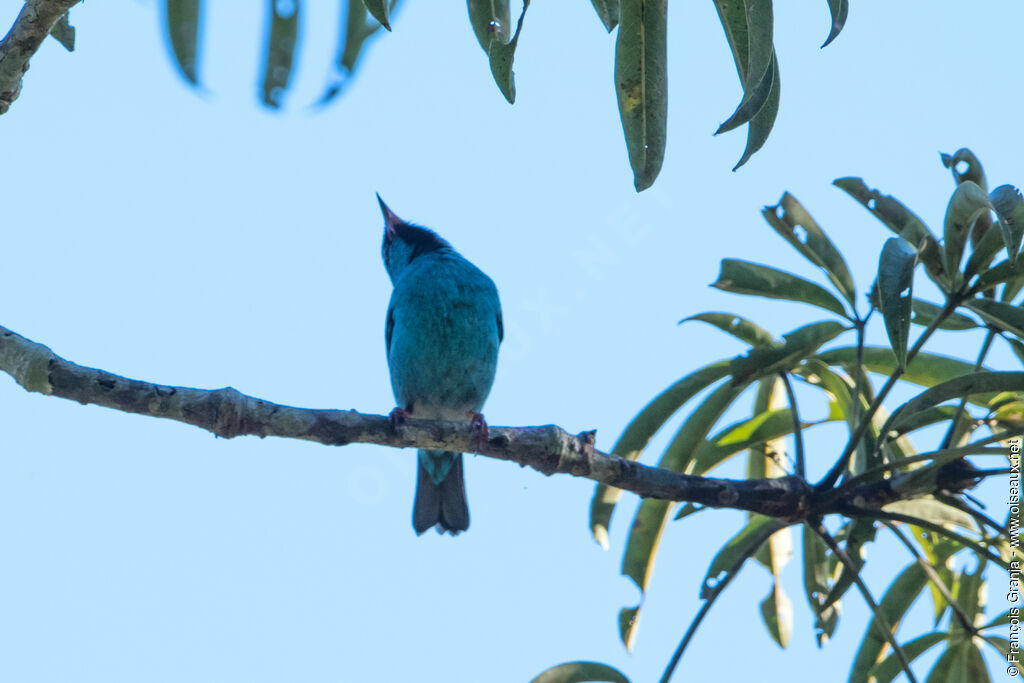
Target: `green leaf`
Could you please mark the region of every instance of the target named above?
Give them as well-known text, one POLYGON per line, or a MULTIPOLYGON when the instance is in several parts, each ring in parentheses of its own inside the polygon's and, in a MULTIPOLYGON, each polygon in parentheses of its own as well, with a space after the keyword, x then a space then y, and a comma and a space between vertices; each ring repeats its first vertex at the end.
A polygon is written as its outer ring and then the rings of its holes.
POLYGON ((373 18, 382 26, 387 30, 391 31, 389 20, 389 4, 388 0, 363 0, 366 9, 373 18))
POLYGON ((769 517, 757 515, 736 535, 723 546, 713 559, 701 586, 700 599, 707 600, 721 581, 724 575, 735 566, 737 572, 744 561, 752 557, 771 535, 785 527, 785 523, 769 517))
MULTIPOLYGON (((696 408, 683 424, 667 448, 657 466, 676 472, 688 472, 694 461, 693 456, 699 445, 724 412, 742 392, 746 384, 723 383, 696 408)), ((633 579, 643 595, 652 572, 662 533, 668 520, 672 502, 653 498, 647 498, 642 501, 632 525, 624 554, 621 573, 633 579)), ((629 620, 620 621, 628 626, 619 633, 627 650, 631 649, 635 638, 638 613, 642 602, 642 598, 629 620)))
POLYGON ((709 312, 688 317, 681 320, 680 324, 691 320, 706 322, 730 334, 752 346, 761 346, 773 344, 775 341, 770 332, 747 319, 734 314, 722 312, 709 312))
POLYGON ((793 274, 763 265, 736 259, 722 259, 719 278, 712 286, 722 290, 738 293, 808 303, 849 318, 841 302, 832 294, 819 285, 793 274))
MULTIPOLYGON (((917 658, 935 645, 947 639, 946 634, 939 632, 933 632, 914 639, 909 642, 900 644, 908 661, 912 662, 917 658)), ((869 675, 878 683, 890 683, 903 672, 902 664, 894 652, 872 668, 869 675)))
MULTIPOLYGON (((323 107, 343 91, 354 74, 355 68, 367 40, 381 29, 381 23, 371 20, 365 6, 360 0, 351 0, 348 4, 347 15, 341 25, 339 40, 334 61, 332 74, 324 93, 316 104, 323 107)), ((393 12, 396 0, 391 0, 389 12, 393 12)))
POLYGON ((531 683, 578 683, 593 682, 630 683, 628 678, 617 669, 602 663, 585 661, 574 661, 565 663, 549 668, 531 680, 531 683))
POLYGON ((622 0, 615 55, 615 82, 620 115, 637 193, 652 185, 661 169, 665 151, 667 118, 667 45, 666 26, 667 0, 622 0))
POLYGON ((911 313, 913 273, 917 257, 916 251, 902 238, 896 237, 887 240, 881 253, 878 272, 878 289, 880 300, 880 309, 885 321, 888 336, 900 368, 905 370, 911 313))
MULTIPOLYGON (((892 583, 878 604, 879 610, 891 627, 895 630, 910 607, 925 587, 927 580, 926 574, 919 564, 915 563, 905 569, 892 583)), ((873 667, 880 662, 884 651, 889 645, 884 629, 876 617, 871 621, 855 657, 849 683, 868 683, 868 676, 873 667)))
MULTIPOLYGON (((745 0, 741 3, 716 0, 716 5, 728 39, 742 34, 746 39, 746 59, 743 68, 736 62, 745 96, 734 113, 716 131, 716 135, 733 129, 750 121, 764 105, 771 89, 773 44, 773 16, 771 0, 745 0), (732 22, 736 26, 726 26, 726 21, 732 22)), ((734 47, 734 61, 737 52, 734 47)))
POLYGON ((967 301, 964 306, 975 312, 986 322, 1003 330, 1024 338, 1024 310, 1016 306, 987 299, 978 298, 967 301))
POLYGON ((675 521, 681 520, 691 515, 706 509, 704 506, 699 505, 692 503, 683 504, 673 519, 675 521))
MULTIPOLYGON (((628 425, 613 448, 612 453, 630 460, 636 460, 656 432, 687 402, 697 393, 730 374, 728 361, 722 361, 704 367, 679 380, 646 405, 628 425)), ((596 488, 591 507, 591 527, 594 538, 603 548, 608 549, 608 531, 615 506, 622 493, 621 489, 600 484, 596 488)))
POLYGON ((938 659, 929 674, 926 683, 990 683, 991 681, 981 653, 971 640, 964 640, 951 644, 938 659))
MULTIPOLYGON (((957 526, 973 531, 977 531, 977 526, 971 516, 963 511, 943 503, 930 496, 908 500, 900 500, 883 506, 883 511, 908 515, 944 526, 952 525, 957 526)), ((923 467, 903 472, 897 473, 892 478, 913 477, 933 468, 923 467)), ((898 488, 903 483, 897 480, 894 485, 895 490, 902 490, 898 488)), ((935 490, 933 485, 930 490, 935 490)))
POLYGON ((978 292, 983 292, 999 284, 1024 276, 1024 260, 1018 261, 1011 264, 1007 259, 981 273, 974 286, 974 290, 978 292))
MULTIPOLYGON (((843 529, 845 537, 844 551, 858 572, 864 564, 866 559, 867 544, 873 542, 877 534, 877 529, 874 521, 865 517, 848 521, 843 529)), ((824 603, 824 607, 829 607, 839 601, 853 584, 855 572, 844 564, 840 563, 838 577, 830 589, 824 603)))
POLYGON ((992 229, 990 216, 986 213, 978 221, 972 233, 972 251, 963 270, 965 280, 970 280, 976 273, 987 271, 995 257, 1005 245, 1001 230, 992 229), (978 240, 979 233, 983 233, 978 240))
POLYGON ((808 524, 803 524, 803 573, 805 593, 812 611, 815 615, 815 633, 819 647, 832 636, 838 623, 839 611, 838 606, 825 604, 830 588, 830 583, 835 567, 835 558, 829 552, 827 546, 821 538, 808 524))
POLYGON ((855 306, 856 298, 855 286, 847 265, 841 254, 817 223, 797 200, 786 191, 777 206, 764 208, 762 214, 770 226, 806 258, 824 271, 838 291, 851 306, 855 306))
MULTIPOLYGON (((984 615, 985 596, 984 563, 979 563, 974 573, 963 571, 959 572, 953 587, 953 598, 960 607, 968 622, 973 626, 979 626, 984 615)), ((956 619, 950 623, 950 631, 951 635, 962 637, 968 636, 963 627, 956 619)))
POLYGON ((944 166, 950 169, 957 184, 961 184, 965 182, 973 182, 987 192, 987 183, 983 167, 975 155, 968 148, 961 148, 952 155, 940 153, 940 157, 944 166), (960 167, 961 162, 966 167, 960 167), (965 168, 961 173, 959 168, 965 168))
POLYGON ((65 12, 57 21, 51 29, 49 35, 59 42, 68 52, 73 52, 75 44, 75 29, 70 23, 69 12, 65 12))
POLYGON ((773 50, 771 69, 772 78, 770 90, 764 104, 749 123, 746 143, 743 154, 732 170, 735 171, 746 163, 754 153, 761 149, 767 140, 778 114, 781 88, 781 82, 777 56, 773 50))
POLYGON ((770 346, 754 347, 747 354, 734 358, 730 363, 730 369, 735 382, 763 377, 779 371, 791 369, 797 363, 815 353, 821 345, 831 340, 849 328, 835 321, 822 321, 804 326, 784 335, 781 343, 777 342, 770 346))
POLYGON ((200 0, 166 0, 164 4, 164 17, 173 56, 183 78, 192 85, 198 85, 199 49, 199 36, 201 21, 201 11, 200 0))
POLYGON ((609 33, 618 25, 620 12, 620 0, 591 0, 594 8, 602 23, 609 33))
POLYGON ((946 271, 951 274, 958 272, 967 239, 978 220, 993 209, 986 191, 972 181, 964 181, 957 187, 948 204, 944 222, 944 250, 946 271))
POLYGON ((824 48, 834 40, 839 34, 845 24, 849 7, 849 0, 828 0, 829 7, 832 23, 829 35, 821 47, 824 48))
POLYGON ((904 239, 918 250, 919 258, 933 280, 938 281, 944 280, 945 274, 944 264, 938 241, 921 219, 896 199, 867 187, 861 178, 847 177, 835 180, 833 184, 848 194, 866 208, 889 229, 904 239))
POLYGON ((740 2, 729 0, 715 0, 716 8, 732 53, 741 84, 744 90, 744 97, 736 111, 719 129, 716 134, 729 130, 745 123, 749 123, 746 147, 740 160, 732 170, 739 168, 764 144, 774 123, 779 106, 780 82, 778 64, 773 45, 772 6, 770 0, 747 0, 740 2))
POLYGON ((769 594, 760 604, 760 610, 762 619, 771 636, 782 648, 786 648, 792 632, 793 618, 793 609, 791 601, 783 589, 781 580, 775 579, 772 584, 769 594))
POLYGON ((903 420, 899 428, 893 431, 899 434, 906 434, 925 427, 951 420, 958 411, 956 407, 952 406, 938 406, 921 411, 903 420))
POLYGON ((512 30, 510 4, 510 0, 467 0, 467 7, 472 28, 481 48, 487 53, 492 42, 507 44, 512 40, 512 30))
MULTIPOLYGON (((922 326, 928 326, 942 312, 942 307, 924 300, 914 298, 910 304, 914 315, 910 322, 922 326)), ((980 325, 968 316, 954 312, 948 315, 939 325, 939 329, 950 330, 962 330, 975 329, 980 325)))
POLYGON ((269 0, 270 29, 264 49, 264 74, 261 84, 261 101, 268 108, 279 108, 283 103, 285 93, 289 86, 297 43, 302 4, 300 0, 295 0, 291 3, 280 3, 275 0, 269 0))
POLYGON ((939 404, 945 401, 971 395, 986 394, 1004 391, 1024 391, 1024 372, 978 372, 945 381, 930 388, 902 405, 894 411, 887 422, 883 433, 899 425, 903 419, 917 412, 939 404))
POLYGON ((1001 185, 990 193, 990 200, 994 209, 998 216, 1002 234, 1008 253, 1009 262, 1013 263, 1020 250, 1022 239, 1024 235, 1024 198, 1016 187, 1009 185, 1001 185))

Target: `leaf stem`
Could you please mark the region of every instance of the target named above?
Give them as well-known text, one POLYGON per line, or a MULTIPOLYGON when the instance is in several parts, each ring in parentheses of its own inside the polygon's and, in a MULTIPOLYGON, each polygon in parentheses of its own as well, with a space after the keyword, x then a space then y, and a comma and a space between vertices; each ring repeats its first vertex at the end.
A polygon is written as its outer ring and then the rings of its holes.
POLYGON ((804 443, 802 436, 802 427, 799 415, 797 402, 788 371, 781 371, 779 375, 784 385, 788 400, 793 424, 793 432, 795 444, 795 475, 802 479, 806 479, 806 469, 804 443))
MULTIPOLYGON (((961 400, 951 420, 949 428, 941 444, 941 448, 949 448, 951 445, 958 430, 958 426, 965 411, 969 396, 965 395, 961 400)), ((996 336, 997 330, 989 326, 985 339, 979 353, 974 367, 972 372, 976 373, 980 370, 996 336)))

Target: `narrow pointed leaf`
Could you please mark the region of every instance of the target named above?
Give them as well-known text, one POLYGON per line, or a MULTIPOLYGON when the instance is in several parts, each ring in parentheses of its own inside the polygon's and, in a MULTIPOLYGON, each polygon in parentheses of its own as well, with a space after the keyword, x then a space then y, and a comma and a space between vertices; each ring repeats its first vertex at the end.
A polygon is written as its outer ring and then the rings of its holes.
POLYGON ((688 317, 681 320, 680 324, 691 320, 705 322, 714 326, 753 346, 761 346, 773 344, 775 341, 770 332, 749 320, 737 315, 721 312, 709 312, 688 317))
MULTIPOLYGON (((729 374, 729 361, 722 361, 704 367, 681 379, 660 394, 644 407, 625 429, 612 450, 613 454, 632 460, 638 459, 643 450, 654 435, 682 406, 698 393, 729 374)), ((595 539, 603 548, 608 549, 608 531, 615 506, 622 493, 621 489, 600 484, 596 488, 591 507, 591 528, 595 539)))
MULTIPOLYGON (((906 643, 902 643, 901 647, 908 661, 912 662, 918 657, 937 644, 946 640, 947 634, 939 632, 933 632, 914 639, 906 643)), ((893 653, 872 668, 869 675, 878 683, 892 683, 903 671, 899 658, 893 653)))
POLYGON ((532 679, 530 683, 580 683, 591 682, 630 683, 629 679, 617 669, 602 663, 585 661, 577 661, 565 663, 549 668, 532 679))
POLYGON ((652 185, 661 169, 665 150, 667 118, 667 41, 666 28, 667 0, 622 0, 615 56, 615 82, 620 115, 637 193, 652 185))
POLYGON ((708 599, 721 580, 724 574, 733 566, 740 565, 755 554, 771 535, 783 528, 785 523, 772 518, 758 515, 753 519, 719 551, 713 559, 702 583, 700 597, 703 601, 708 599))
POLYGON ((1001 229, 992 229, 990 217, 986 211, 979 219, 972 233, 972 250, 963 269, 964 279, 968 280, 978 273, 986 271, 990 266, 995 257, 1005 246, 1005 241, 1001 229), (979 231, 984 231, 978 240, 979 231))
MULTIPOLYGON (((922 326, 928 326, 942 312, 942 307, 924 300, 914 298, 910 304, 914 315, 910 323, 922 326)), ((975 329, 980 326, 975 320, 961 313, 953 312, 946 317, 939 325, 939 329, 950 330, 962 330, 975 329)))
POLYGON ((268 108, 280 108, 284 101, 284 96, 289 86, 294 62, 295 51, 297 46, 301 6, 301 0, 290 0, 284 3, 277 0, 269 0, 268 4, 270 21, 270 28, 264 50, 264 74, 261 84, 261 101, 268 108))
MULTIPOLYGON (((927 583, 927 576, 919 564, 915 563, 905 569, 892 583, 878 604, 881 613, 892 628, 896 629, 906 613, 925 587, 927 583)), ((868 683, 869 672, 881 661, 884 650, 888 647, 888 641, 883 628, 877 618, 873 618, 865 634, 854 660, 849 683, 868 683)))
MULTIPOLYGON (((873 520, 865 518, 849 520, 842 530, 845 540, 843 549, 858 573, 865 563, 868 544, 874 541, 877 534, 877 529, 873 520)), ((833 605, 842 598, 854 582, 855 572, 841 562, 838 566, 839 573, 838 577, 830 589, 824 603, 826 607, 833 605)))
MULTIPOLYGON (((695 452, 724 411, 733 403, 746 386, 723 383, 696 408, 682 425, 658 463, 659 467, 678 472, 689 471, 695 452)), ((673 504, 669 501, 647 498, 642 501, 632 525, 623 558, 622 574, 632 578, 643 594, 647 586, 658 550, 662 533, 667 522, 673 504)), ((620 636, 627 649, 631 649, 636 633, 641 603, 632 609, 631 619, 620 621, 620 626, 626 626, 620 632, 620 636)))
POLYGON ((1024 198, 1016 187, 1009 185, 1001 185, 991 192, 990 200, 994 209, 998 216, 1001 230, 1008 253, 1009 262, 1013 263, 1020 250, 1022 239, 1024 235, 1024 198))
POLYGON ((785 239, 807 259, 822 269, 842 296, 853 306, 856 301, 855 286, 847 265, 841 254, 817 223, 797 200, 786 191, 777 206, 764 208, 762 215, 772 228, 785 239))
MULTIPOLYGON (((382 27, 379 22, 371 20, 362 0, 349 0, 347 13, 341 24, 338 42, 331 75, 324 93, 317 102, 317 106, 324 106, 334 99, 346 88, 353 76, 359 58, 368 39, 382 27)), ((391 0, 390 7, 391 12, 397 4, 396 0, 391 0)))
POLYGON ((761 149, 767 140, 772 129, 778 113, 781 89, 781 81, 777 55, 773 51, 771 67, 772 80, 770 89, 763 105, 749 123, 746 143, 743 154, 732 170, 735 171, 746 163, 755 153, 761 149))
POLYGON ((763 265, 736 259, 722 259, 719 278, 712 286, 725 291, 751 295, 809 303, 844 317, 849 317, 842 303, 831 293, 819 285, 793 274, 763 265))
POLYGON ((965 182, 973 182, 987 192, 987 182, 982 165, 975 155, 968 148, 961 148, 952 155, 940 153, 940 157, 944 166, 950 169, 957 184, 961 184, 965 182))
POLYGON ((882 250, 879 263, 877 284, 880 301, 879 307, 884 319, 887 333, 899 367, 904 370, 906 362, 911 313, 913 273, 917 258, 916 250, 900 237, 895 237, 887 240, 882 250))
POLYGON ((528 4, 525 2, 517 24, 516 30, 511 40, 507 44, 494 39, 489 45, 488 52, 490 66, 493 78, 504 96, 510 104, 514 103, 516 93, 513 66, 515 52, 521 32, 528 4))
POLYGON ((609 33, 618 25, 620 12, 620 0, 591 0, 596 13, 609 33))
POLYGON ((1008 304, 988 299, 977 298, 968 301, 963 305, 976 313, 986 322, 1003 330, 1024 338, 1024 309, 1008 304))
POLYGON ((958 271, 967 239, 979 218, 992 209, 991 201, 985 191, 973 181, 965 181, 959 184, 948 205, 944 222, 944 240, 943 245, 947 272, 953 273, 958 271))
POLYGON ((979 275, 974 287, 979 292, 983 292, 1002 283, 1021 278, 1024 274, 1024 259, 1011 263, 1007 260, 1002 261, 998 264, 988 269, 979 275))
POLYGON ((175 63, 178 67, 183 78, 192 85, 198 85, 199 51, 199 39, 201 20, 201 9, 200 0, 166 0, 164 4, 164 16, 171 48, 175 63))
POLYGON ((770 346, 754 347, 747 354, 735 358, 729 363, 734 382, 757 379, 780 371, 789 370, 804 359, 814 354, 821 345, 831 340, 849 328, 835 321, 822 321, 801 327, 783 336, 783 342, 774 344, 770 346))
POLYGON ((889 418, 886 431, 900 424, 903 419, 917 412, 937 405, 945 401, 971 395, 984 394, 1006 391, 1024 391, 1024 372, 978 372, 952 379, 936 385, 900 406, 889 418))
POLYGON ((991 678, 985 665, 982 655, 972 640, 963 640, 951 644, 936 662, 925 683, 959 683, 963 682, 978 683, 991 683, 991 678))
POLYGON ((467 7, 472 28, 477 39, 482 49, 487 53, 492 42, 506 44, 511 41, 512 35, 510 0, 468 0, 467 7))
POLYGON ((835 180, 833 184, 845 192, 865 207, 879 220, 896 234, 904 239, 918 250, 920 259, 934 281, 945 278, 945 267, 938 241, 922 220, 896 199, 867 187, 862 179, 853 177, 846 177, 835 180))
POLYGON ((733 46, 734 59, 744 92, 744 97, 737 109, 717 130, 716 134, 731 130, 750 121, 764 105, 770 93, 772 78, 773 34, 773 14, 771 0, 745 0, 741 2, 730 2, 726 0, 716 0, 716 7, 729 41, 746 38, 745 60, 742 66, 737 58, 741 53, 733 46))
POLYGON ((367 11, 382 26, 387 30, 391 31, 389 15, 389 0, 363 0, 367 11))
POLYGON ((840 33, 845 24, 847 18, 849 6, 849 0, 828 0, 828 2, 832 23, 829 35, 821 47, 824 48, 834 40, 840 33))
POLYGON ((69 52, 73 52, 75 45, 75 29, 70 23, 69 12, 65 12, 56 22, 50 31, 50 36, 56 40, 69 52))
POLYGON ((831 556, 825 542, 805 523, 802 527, 803 553, 803 574, 805 594, 815 618, 815 633, 819 647, 832 637, 838 623, 839 611, 837 606, 824 604, 829 593, 836 560, 831 556))

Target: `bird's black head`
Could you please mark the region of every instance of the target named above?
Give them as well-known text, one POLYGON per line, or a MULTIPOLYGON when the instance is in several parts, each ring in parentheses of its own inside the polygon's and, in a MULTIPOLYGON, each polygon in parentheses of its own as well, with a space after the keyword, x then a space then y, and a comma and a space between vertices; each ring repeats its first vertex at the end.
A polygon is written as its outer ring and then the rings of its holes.
POLYGON ((384 263, 392 282, 395 282, 400 272, 419 256, 442 249, 451 249, 451 245, 437 234, 429 229, 407 223, 394 214, 378 195, 377 196, 385 222, 385 228, 382 246, 382 255, 384 263))

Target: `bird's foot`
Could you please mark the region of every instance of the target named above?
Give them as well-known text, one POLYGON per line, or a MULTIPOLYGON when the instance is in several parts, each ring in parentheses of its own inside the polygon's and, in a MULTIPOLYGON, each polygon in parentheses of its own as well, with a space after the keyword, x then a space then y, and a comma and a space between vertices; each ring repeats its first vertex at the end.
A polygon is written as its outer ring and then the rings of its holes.
POLYGON ((408 417, 408 413, 401 408, 395 407, 388 416, 393 430, 396 431, 403 425, 408 417))
POLYGON ((470 426, 474 433, 474 443, 479 450, 487 441, 489 437, 488 426, 483 415, 474 411, 468 411, 467 415, 470 419, 470 426))

